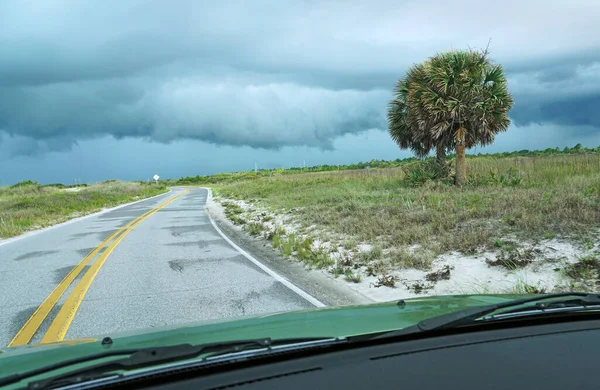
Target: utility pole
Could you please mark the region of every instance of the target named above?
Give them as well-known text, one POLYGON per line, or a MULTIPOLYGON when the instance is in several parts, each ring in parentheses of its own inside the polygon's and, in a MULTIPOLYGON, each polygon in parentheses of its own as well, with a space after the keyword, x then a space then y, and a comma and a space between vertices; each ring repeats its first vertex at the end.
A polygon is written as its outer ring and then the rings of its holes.
POLYGON ((255 169, 254 170, 256 174, 257 172, 257 164, 255 161, 255 169))

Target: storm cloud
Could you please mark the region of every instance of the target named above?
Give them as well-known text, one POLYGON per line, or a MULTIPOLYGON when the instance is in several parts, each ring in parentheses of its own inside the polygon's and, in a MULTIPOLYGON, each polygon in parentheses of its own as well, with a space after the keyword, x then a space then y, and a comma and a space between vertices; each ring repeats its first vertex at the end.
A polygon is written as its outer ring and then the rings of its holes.
POLYGON ((541 125, 562 126, 587 137, 600 133, 600 37, 595 32, 600 21, 600 3, 594 0, 509 2, 500 6, 490 1, 351 1, 235 1, 201 2, 189 0, 163 1, 146 0, 87 2, 64 0, 0 1, 0 159, 69 150, 79 142, 110 137, 117 139, 130 138, 166 144, 183 140, 198 140, 211 144, 274 150, 292 146, 332 150, 338 138, 374 130, 386 131, 385 109, 395 82, 410 66, 441 50, 486 46, 491 38, 492 57, 505 66, 516 104, 510 115, 517 129, 541 125))

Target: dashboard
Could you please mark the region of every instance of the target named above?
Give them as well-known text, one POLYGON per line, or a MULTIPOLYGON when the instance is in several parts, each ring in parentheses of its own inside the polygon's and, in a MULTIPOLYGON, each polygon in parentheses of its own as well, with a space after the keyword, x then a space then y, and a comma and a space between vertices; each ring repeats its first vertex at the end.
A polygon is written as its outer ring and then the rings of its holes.
POLYGON ((414 389, 545 389, 600 389, 598 374, 598 357, 600 353, 600 320, 595 319, 465 332, 403 341, 394 341, 315 354, 304 354, 300 356, 275 356, 266 364, 260 358, 255 362, 240 362, 214 369, 210 373, 188 370, 167 378, 155 377, 143 382, 128 383, 128 386, 162 389, 296 389, 376 389, 391 388, 414 389))

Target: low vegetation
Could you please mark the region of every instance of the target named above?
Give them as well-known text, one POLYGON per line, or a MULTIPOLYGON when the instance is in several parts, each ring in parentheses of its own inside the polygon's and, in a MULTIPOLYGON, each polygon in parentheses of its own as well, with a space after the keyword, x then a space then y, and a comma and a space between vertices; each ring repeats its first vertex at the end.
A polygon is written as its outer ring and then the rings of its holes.
POLYGON ((570 281, 569 289, 574 291, 577 290, 597 291, 600 286, 600 263, 599 256, 590 255, 579 258, 579 261, 566 267, 564 271, 567 277, 569 277, 570 281))
POLYGON ((65 186, 61 184, 45 185, 30 181, 25 181, 9 187, 0 188, 0 238, 6 238, 18 235, 24 232, 48 226, 110 207, 159 194, 168 191, 164 185, 149 184, 142 182, 123 182, 111 180, 91 185, 65 186))
MULTIPOLYGON (((351 171, 369 169, 404 167, 413 163, 419 163, 419 159, 414 156, 401 159, 389 160, 380 160, 374 159, 370 161, 350 164, 334 165, 325 164, 306 167, 300 167, 265 169, 258 169, 254 171, 226 172, 213 175, 202 175, 182 177, 178 179, 169 179, 163 182, 167 185, 212 185, 233 183, 244 180, 257 180, 267 177, 272 177, 311 173, 328 172, 351 171)), ((559 155, 568 156, 600 153, 600 146, 596 148, 585 148, 578 144, 572 148, 567 147, 563 149, 555 148, 548 148, 544 150, 529 150, 525 149, 516 151, 491 154, 471 154, 466 156, 468 161, 480 158, 487 159, 554 156, 559 155)), ((427 180, 423 176, 429 175, 432 180, 431 170, 414 171, 417 181, 427 180)), ((447 163, 451 164, 455 158, 455 154, 451 153, 445 156, 447 163)), ((415 169, 422 165, 416 164, 415 169)))
POLYGON ((214 185, 217 194, 227 198, 256 201, 274 211, 287 212, 294 208, 293 218, 305 227, 316 226, 341 234, 346 234, 361 242, 379 242, 384 248, 417 245, 436 254, 453 250, 472 253, 479 248, 502 245, 502 238, 509 233, 518 233, 533 237, 580 235, 597 226, 600 219, 600 154, 564 156, 560 155, 535 158, 477 158, 469 162, 471 174, 465 187, 458 188, 442 181, 429 180, 416 184, 411 174, 416 168, 414 163, 399 168, 346 171, 326 173, 268 177, 257 180, 243 180, 230 184, 214 185))
MULTIPOLYGON (((356 281, 360 271, 367 275, 378 276, 378 285, 393 286, 398 281, 389 271, 410 268, 427 271, 439 254, 451 252, 471 254, 493 251, 499 254, 488 262, 489 266, 514 270, 527 266, 537 254, 534 249, 521 247, 517 241, 535 242, 556 238, 574 241, 591 249, 598 245, 591 233, 600 225, 600 149, 585 149, 578 146, 555 154, 511 157, 492 155, 468 158, 469 174, 465 185, 457 188, 450 179, 436 179, 428 173, 435 168, 434 160, 410 161, 398 167, 255 177, 216 184, 212 188, 219 198, 242 200, 250 207, 258 207, 267 218, 262 217, 247 228, 256 235, 263 233, 285 256, 296 258, 318 267, 327 267, 336 276, 343 275, 347 280, 356 281), (312 243, 320 242, 319 255, 303 249, 300 242, 309 236, 312 243), (286 233, 275 221, 282 218, 295 226, 294 232, 286 233), (314 260, 318 256, 329 256, 329 260, 314 260)), ((230 219, 242 218, 242 208, 232 200, 224 203, 230 219)), ((450 271, 445 269, 441 274, 431 275, 432 280, 444 279, 450 271)), ((523 283, 521 290, 543 290, 523 283)), ((427 287, 420 284, 413 289, 421 291, 427 287)))

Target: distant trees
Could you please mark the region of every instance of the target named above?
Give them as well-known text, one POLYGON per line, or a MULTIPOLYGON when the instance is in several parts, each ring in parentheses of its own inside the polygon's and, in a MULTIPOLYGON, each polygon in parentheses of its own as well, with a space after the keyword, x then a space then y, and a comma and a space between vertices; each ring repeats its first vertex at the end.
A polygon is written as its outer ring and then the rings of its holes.
POLYGON ((466 149, 478 145, 487 145, 493 142, 496 134, 506 130, 510 123, 508 113, 513 104, 513 100, 507 88, 506 78, 502 67, 489 59, 487 51, 451 51, 435 55, 423 63, 411 67, 403 78, 397 82, 394 92, 395 96, 389 104, 388 113, 389 134, 401 148, 412 150, 417 157, 425 157, 435 148, 438 164, 438 173, 444 174, 446 167, 445 159, 447 151, 456 151, 456 167, 455 184, 462 185, 466 180, 466 166, 465 159, 466 149))
MULTIPOLYGON (((289 168, 281 170, 281 168, 267 169, 259 169, 256 173, 254 170, 202 176, 203 175, 183 177, 179 179, 168 179, 163 182, 169 185, 204 184, 213 184, 223 182, 229 182, 241 180, 251 180, 266 176, 298 174, 308 172, 320 172, 374 168, 389 168, 400 167, 415 164, 421 164, 415 156, 402 159, 397 159, 388 161, 384 160, 372 160, 369 162, 362 162, 346 165, 317 165, 304 168, 298 167, 289 168)), ((587 148, 580 145, 572 148, 566 147, 562 150, 558 147, 554 148, 548 148, 544 150, 525 150, 487 154, 478 153, 477 155, 469 155, 469 159, 476 158, 538 157, 570 154, 600 154, 600 146, 593 148, 587 148)), ((452 151, 446 155, 447 159, 455 158, 456 156, 452 151)))

